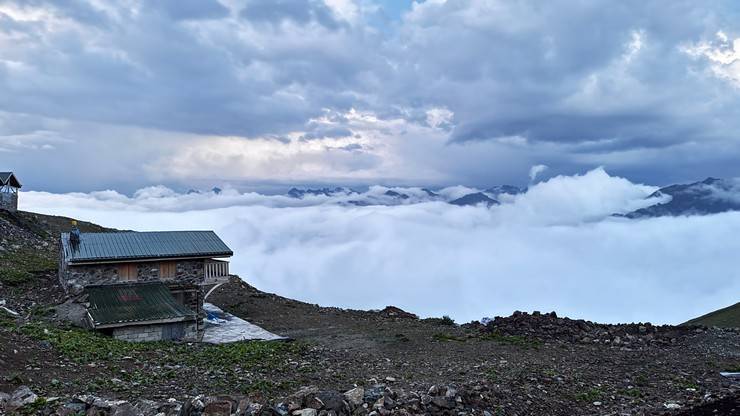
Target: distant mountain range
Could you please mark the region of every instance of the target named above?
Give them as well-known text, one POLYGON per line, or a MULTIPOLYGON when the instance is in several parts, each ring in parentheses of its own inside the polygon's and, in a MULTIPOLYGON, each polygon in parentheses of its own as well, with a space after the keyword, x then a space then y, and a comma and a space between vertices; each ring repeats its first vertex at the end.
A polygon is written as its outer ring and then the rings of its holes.
MULTIPOLYGON (((458 206, 480 206, 492 207, 513 202, 516 196, 527 192, 529 188, 522 188, 512 185, 496 185, 483 190, 461 186, 456 186, 435 190, 417 187, 397 187, 371 186, 366 190, 361 191, 345 187, 301 188, 293 187, 283 196, 298 200, 305 200, 305 204, 334 204, 346 206, 384 206, 407 205, 431 202, 443 202, 458 206)), ((702 181, 686 184, 677 184, 663 187, 646 197, 652 205, 631 212, 614 214, 614 216, 633 219, 672 216, 705 215, 733 211, 740 211, 740 179, 720 179, 711 177, 702 181)), ((223 191, 216 187, 207 191, 189 190, 188 194, 212 193, 219 194, 223 191)))
POLYGON ((301 199, 308 195, 315 196, 334 196, 340 194, 348 195, 359 192, 346 188, 339 187, 331 188, 309 189, 300 189, 293 187, 288 191, 287 195, 293 198, 297 198, 301 199))
POLYGON ((500 204, 499 197, 505 194, 514 195, 526 192, 526 188, 523 189, 512 185, 498 185, 482 191, 475 190, 470 188, 462 188, 471 191, 461 195, 459 191, 447 193, 445 189, 436 192, 425 188, 389 188, 378 186, 371 187, 367 192, 361 192, 347 188, 340 187, 330 188, 306 189, 292 188, 288 191, 287 196, 298 199, 313 197, 326 197, 336 199, 336 203, 343 205, 365 206, 378 205, 395 205, 419 203, 437 201, 442 201, 459 206, 472 206, 482 204, 488 207, 500 204))
POLYGON ((713 178, 708 178, 700 182, 667 186, 651 194, 648 198, 663 198, 668 197, 668 201, 637 210, 620 216, 631 218, 639 218, 669 216, 703 215, 740 210, 740 183, 735 180, 728 180, 713 178))

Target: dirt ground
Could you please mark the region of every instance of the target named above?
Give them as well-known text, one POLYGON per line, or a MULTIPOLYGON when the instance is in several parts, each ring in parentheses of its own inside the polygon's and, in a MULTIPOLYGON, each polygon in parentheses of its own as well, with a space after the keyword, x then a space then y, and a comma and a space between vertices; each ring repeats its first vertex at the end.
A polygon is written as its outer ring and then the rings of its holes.
POLYGON ((434 385, 483 383, 498 386, 502 401, 523 398, 525 409, 580 408, 585 414, 610 409, 617 412, 659 411, 674 402, 683 406, 701 402, 705 395, 716 393, 731 386, 729 381, 719 375, 719 371, 737 367, 740 363, 740 336, 737 332, 709 331, 690 332, 671 345, 624 348, 600 344, 584 344, 552 340, 488 339, 473 329, 452 325, 441 319, 414 320, 391 308, 376 312, 344 310, 308 304, 261 292, 243 282, 234 281, 213 294, 211 300, 228 311, 274 332, 320 346, 331 370, 332 378, 320 377, 312 381, 338 387, 352 383, 367 384, 369 379, 382 380, 391 377, 394 383, 414 387, 434 385))
MULTIPOLYGON (((424 390, 433 385, 456 385, 486 391, 487 405, 520 414, 555 414, 660 413, 673 403, 685 408, 703 403, 712 395, 738 394, 728 379, 721 377, 718 372, 740 365, 740 333, 729 331, 703 331, 687 335, 673 344, 630 349, 529 338, 486 338, 474 329, 458 326, 442 319, 418 319, 392 307, 382 311, 357 311, 320 307, 261 292, 236 278, 210 295, 209 301, 272 332, 293 338, 301 348, 278 352, 280 365, 231 368, 171 361, 183 351, 161 348, 131 352, 131 356, 78 362, 44 340, 40 341, 18 330, 3 329, 0 343, 1 391, 9 391, 23 383, 49 395, 92 393, 124 398, 147 397, 157 399, 198 394, 242 394, 246 392, 277 397, 307 385, 344 392, 356 385, 367 386, 383 382, 402 390, 424 390)), ((21 287, 3 287, 2 297, 22 315, 54 320, 53 306, 66 298, 50 272, 21 287)), ((207 346, 191 345, 186 354, 197 354, 207 346)))

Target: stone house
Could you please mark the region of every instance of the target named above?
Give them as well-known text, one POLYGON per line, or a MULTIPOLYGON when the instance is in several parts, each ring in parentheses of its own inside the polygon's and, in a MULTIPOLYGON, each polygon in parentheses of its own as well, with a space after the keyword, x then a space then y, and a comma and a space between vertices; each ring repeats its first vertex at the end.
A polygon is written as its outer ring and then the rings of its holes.
POLYGON ((0 172, 0 209, 4 209, 13 212, 17 211, 18 205, 18 192, 22 185, 14 174, 13 172, 0 172))
POLYGON ((234 254, 213 231, 128 232, 83 233, 75 230, 61 235, 59 262, 59 280, 66 292, 87 296, 87 323, 92 328, 106 332, 119 339, 135 341, 176 340, 197 341, 202 336, 204 312, 203 305, 206 290, 228 281, 229 271, 227 259, 234 254))

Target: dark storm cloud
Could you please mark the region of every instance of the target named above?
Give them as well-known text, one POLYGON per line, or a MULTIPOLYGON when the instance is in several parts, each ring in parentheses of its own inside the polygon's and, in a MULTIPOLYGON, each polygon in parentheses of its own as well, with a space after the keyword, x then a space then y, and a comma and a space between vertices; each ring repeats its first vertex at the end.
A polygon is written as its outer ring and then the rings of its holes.
POLYGON ((408 90, 410 100, 444 103, 456 114, 457 128, 452 137, 453 141, 482 140, 508 136, 523 136, 530 140, 561 143, 602 140, 613 140, 612 147, 664 146, 728 133, 738 127, 736 110, 716 120, 715 115, 728 111, 720 98, 737 97, 737 93, 727 86, 717 91, 717 81, 697 77, 691 71, 703 71, 701 63, 692 62, 679 48, 682 44, 699 40, 733 24, 723 14, 734 5, 725 3, 716 8, 697 8, 692 2, 673 2, 662 9, 657 3, 622 2, 609 4, 556 2, 538 3, 449 2, 439 7, 419 7, 412 24, 405 26, 401 38, 410 46, 401 60, 409 71, 404 79, 412 87, 394 92, 399 98, 408 90))
MULTIPOLYGON (((349 108, 354 102, 347 88, 356 83, 354 61, 347 40, 339 36, 335 50, 327 49, 321 34, 303 33, 300 27, 276 29, 280 35, 262 27, 253 30, 250 20, 215 20, 194 24, 198 17, 214 19, 225 15, 223 6, 216 2, 159 3, 156 9, 142 7, 139 13, 121 13, 114 24, 101 31, 88 26, 84 21, 74 19, 77 25, 59 24, 55 32, 33 21, 3 17, 17 31, 24 31, 24 36, 16 50, 2 52, 11 60, 24 63, 22 67, 12 72, 8 62, 0 60, 0 89, 7 93, 0 96, 0 108, 6 111, 38 114, 45 116, 209 134, 253 135, 287 131, 300 126, 324 107, 349 108), (236 39, 234 31, 245 30, 245 40, 236 39), (257 43, 272 42, 269 49, 257 43), (180 19, 188 19, 189 24, 180 23, 180 19)), ((291 16, 295 24, 308 24, 315 19, 323 25, 332 27, 330 12, 323 4, 314 3, 308 14, 291 16)), ((274 16, 284 15, 290 8, 288 3, 274 3, 274 16)), ((270 4, 259 4, 263 19, 269 15, 270 4)), ((60 5, 47 6, 56 13, 60 5)))
MULTIPOLYGON (((710 54, 694 48, 697 44, 715 48, 721 30, 725 49, 740 35, 740 7, 730 0, 703 5, 692 1, 554 2, 465 1, 423 2, 396 11, 393 18, 379 26, 377 18, 387 5, 374 8, 371 3, 310 0, 282 0, 126 2, 0 0, 0 111, 76 123, 94 123, 180 133, 247 137, 283 137, 297 131, 305 139, 348 136, 350 130, 341 114, 352 109, 373 113, 380 120, 397 119, 445 130, 451 147, 465 148, 468 143, 519 139, 508 145, 522 157, 512 158, 496 171, 526 172, 532 164, 543 163, 568 173, 607 163, 616 174, 637 175, 639 180, 650 180, 670 169, 684 172, 717 170, 740 175, 721 155, 740 154, 735 132, 740 130, 740 74, 728 64, 713 62, 710 54), (313 128, 311 122, 327 111, 333 112, 336 125, 313 128), (451 118, 429 122, 429 109, 449 110, 451 118), (664 149, 663 157, 652 153, 664 149)), ((477 183, 489 179, 478 166, 474 170, 467 160, 480 157, 455 150, 456 158, 435 167, 439 174, 460 182, 477 183)), ((427 154, 431 164, 438 156, 407 147, 399 150, 398 159, 427 154)), ((86 136, 85 130, 72 135, 68 124, 63 137, 86 136)), ((95 140, 109 140, 104 133, 95 140)))
POLYGON ((287 20, 301 25, 305 25, 310 23, 315 22, 327 28, 334 29, 338 28, 340 24, 334 17, 330 9, 321 0, 249 0, 246 5, 242 10, 240 14, 245 20, 256 22, 264 22, 274 24, 279 24, 287 20))

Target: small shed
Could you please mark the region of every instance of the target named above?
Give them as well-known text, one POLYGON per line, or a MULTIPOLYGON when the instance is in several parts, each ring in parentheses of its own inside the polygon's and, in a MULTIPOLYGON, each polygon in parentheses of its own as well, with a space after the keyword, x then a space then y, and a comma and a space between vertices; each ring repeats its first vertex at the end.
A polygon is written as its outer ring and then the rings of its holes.
POLYGON ((22 185, 13 172, 0 172, 0 209, 2 209, 13 212, 17 211, 18 205, 18 192, 22 185))
POLYGON ((165 284, 159 282, 109 285, 86 287, 89 296, 88 319, 91 327, 98 330, 109 330, 115 338, 132 341, 151 341, 193 339, 197 333, 197 314, 178 302, 165 284))

